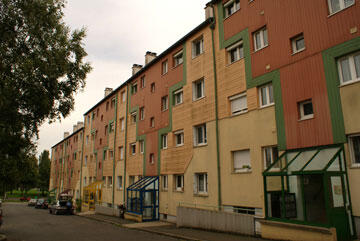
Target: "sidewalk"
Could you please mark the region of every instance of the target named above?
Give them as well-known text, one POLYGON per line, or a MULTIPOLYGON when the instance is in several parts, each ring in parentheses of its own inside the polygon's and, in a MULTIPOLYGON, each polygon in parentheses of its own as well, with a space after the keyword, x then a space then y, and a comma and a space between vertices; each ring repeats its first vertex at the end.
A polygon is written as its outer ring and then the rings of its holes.
POLYGON ((231 241, 257 241, 266 240, 259 238, 253 237, 227 233, 215 232, 203 230, 187 228, 177 228, 175 224, 160 221, 150 222, 138 223, 128 220, 122 219, 118 217, 96 214, 82 214, 78 216, 80 216, 91 219, 108 223, 126 228, 139 230, 158 234, 180 239, 184 240, 199 241, 197 240, 210 241, 224 240, 231 241))

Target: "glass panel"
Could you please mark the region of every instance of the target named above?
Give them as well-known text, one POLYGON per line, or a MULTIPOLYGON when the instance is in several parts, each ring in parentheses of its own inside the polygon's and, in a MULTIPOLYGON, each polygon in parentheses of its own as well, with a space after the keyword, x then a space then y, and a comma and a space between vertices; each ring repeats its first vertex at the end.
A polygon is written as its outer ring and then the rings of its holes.
POLYGON ((263 34, 264 46, 267 46, 268 44, 268 38, 267 31, 266 27, 263 31, 263 34))
POLYGON ((301 50, 301 49, 305 48, 304 39, 305 38, 301 38, 297 40, 296 41, 296 48, 297 50, 301 50))
POLYGON ((310 163, 304 170, 305 171, 323 170, 329 162, 339 150, 339 148, 337 147, 335 148, 330 148, 321 150, 314 158, 310 163))
POLYGON ((258 33, 255 33, 255 39, 256 49, 259 49, 261 46, 261 41, 260 32, 256 32, 258 33))
MULTIPOLYGON (((352 219, 352 217, 350 208, 345 209, 347 210, 347 214, 350 228, 350 232, 352 236, 354 233, 352 219)), ((347 184, 347 181, 344 181, 345 191, 345 199, 346 207, 349 207, 350 203, 349 202, 349 192, 347 184)), ((346 180, 346 174, 343 175, 343 180, 346 180)), ((342 159, 343 161, 343 158, 342 159)))
MULTIPOLYGON (((304 212, 303 201, 303 195, 301 187, 301 177, 299 176, 289 176, 289 193, 293 193, 295 195, 296 207, 296 216, 293 216, 292 219, 294 219, 304 221, 304 215, 303 210, 304 212)), ((287 213, 287 216, 289 216, 289 213, 287 213)))
POLYGON ((348 58, 341 60, 340 65, 341 63, 341 68, 343 80, 344 83, 351 80, 352 78, 351 79, 351 74, 349 60, 348 58))
POLYGON ((295 157, 297 158, 292 162, 288 168, 288 173, 291 172, 296 171, 300 171, 304 166, 313 156, 317 151, 318 150, 313 150, 309 151, 305 151, 301 152, 299 156, 295 157))
POLYGON ((273 87, 271 83, 269 86, 269 99, 270 103, 274 103, 273 92, 273 87))
POLYGON ((356 72, 356 77, 359 78, 360 78, 360 54, 355 56, 354 57, 354 61, 356 72))
POLYGON ((342 181, 341 176, 332 176, 331 178, 330 176, 331 189, 332 205, 334 208, 339 207, 344 207, 343 192, 342 185, 342 181))
POLYGON ((268 104, 267 101, 267 90, 266 92, 267 87, 262 87, 261 90, 261 99, 262 105, 266 105, 268 104))
POLYGON ((331 13, 336 12, 340 10, 340 0, 330 0, 331 8, 331 12, 333 12, 331 13))
POLYGON ((354 4, 354 0, 344 0, 344 4, 346 8, 347 7, 353 4, 354 4))

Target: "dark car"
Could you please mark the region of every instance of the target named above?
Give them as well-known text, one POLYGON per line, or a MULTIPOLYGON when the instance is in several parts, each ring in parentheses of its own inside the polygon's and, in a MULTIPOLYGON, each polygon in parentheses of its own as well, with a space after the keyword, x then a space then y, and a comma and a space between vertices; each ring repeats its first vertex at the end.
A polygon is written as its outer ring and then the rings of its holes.
POLYGON ((26 201, 30 201, 30 197, 22 197, 21 196, 20 201, 25 202, 26 201))
POLYGON ((49 213, 52 214, 56 214, 54 215, 61 214, 74 214, 74 208, 72 204, 71 200, 57 200, 57 201, 53 203, 53 204, 49 206, 49 213))
POLYGON ((46 200, 42 199, 38 199, 35 205, 35 208, 47 209, 48 207, 48 202, 46 200))

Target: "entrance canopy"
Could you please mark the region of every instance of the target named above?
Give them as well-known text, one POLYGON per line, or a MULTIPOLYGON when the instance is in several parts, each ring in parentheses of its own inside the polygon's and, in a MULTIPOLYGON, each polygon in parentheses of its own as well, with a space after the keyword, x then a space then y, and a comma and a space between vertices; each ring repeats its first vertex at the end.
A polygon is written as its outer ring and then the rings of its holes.
POLYGON ((159 220, 159 177, 155 176, 153 177, 145 177, 139 180, 127 188, 127 212, 133 213, 141 216, 143 221, 148 221, 159 220))

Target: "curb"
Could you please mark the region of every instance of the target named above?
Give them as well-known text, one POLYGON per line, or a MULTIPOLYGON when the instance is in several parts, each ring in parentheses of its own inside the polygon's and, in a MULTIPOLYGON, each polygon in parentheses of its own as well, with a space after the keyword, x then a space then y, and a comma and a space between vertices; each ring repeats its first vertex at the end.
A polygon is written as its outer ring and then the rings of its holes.
MULTIPOLYGON (((151 233, 157 234, 159 235, 166 236, 183 240, 196 241, 203 241, 200 239, 194 238, 186 236, 176 234, 165 232, 158 231, 152 230, 145 228, 130 228, 123 226, 123 225, 116 222, 111 221, 99 218, 92 217, 79 215, 75 215, 81 217, 83 217, 88 219, 95 220, 100 222, 104 222, 110 224, 120 227, 125 228, 131 230, 137 230, 146 232, 151 233)), ((1 238, 0 241, 3 241, 1 238)))
POLYGON ((6 241, 7 239, 7 237, 5 235, 1 234, 0 235, 0 241, 6 241))

